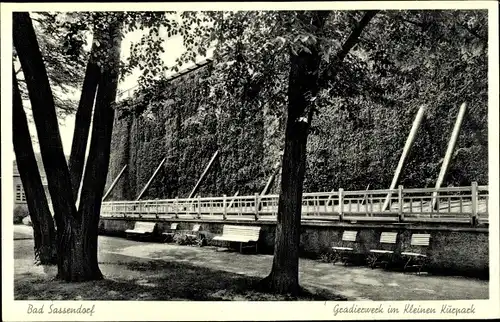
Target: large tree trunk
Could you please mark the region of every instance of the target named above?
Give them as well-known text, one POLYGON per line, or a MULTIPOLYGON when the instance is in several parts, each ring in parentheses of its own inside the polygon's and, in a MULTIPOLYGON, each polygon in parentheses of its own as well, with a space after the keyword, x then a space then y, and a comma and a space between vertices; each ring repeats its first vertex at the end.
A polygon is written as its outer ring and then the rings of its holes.
MULTIPOLYGON (((74 229, 76 225, 69 223, 78 223, 76 208, 72 193, 72 187, 69 172, 62 145, 54 101, 47 74, 29 13, 16 11, 13 15, 13 39, 26 81, 34 119, 38 135, 39 145, 48 182, 48 186, 52 201, 58 236, 58 267, 60 271, 66 260, 65 256, 61 256, 70 244, 65 240, 61 238, 63 234, 68 234, 67 230, 74 229)), ((79 253, 75 251, 74 257, 82 257, 79 253)))
POLYGON ((288 92, 289 98, 287 120, 285 134, 285 146, 283 158, 280 195, 279 200, 276 230, 275 249, 272 270, 269 276, 269 288, 276 293, 287 293, 296 294, 299 290, 298 267, 302 197, 303 183, 305 171, 305 163, 307 139, 310 119, 307 112, 309 104, 306 100, 305 93, 310 92, 313 96, 317 90, 314 72, 319 64, 317 51, 310 55, 305 53, 291 57, 291 67, 288 92))
POLYGON ((61 277, 66 280, 92 280, 101 279, 102 275, 98 266, 97 250, 98 242, 98 225, 102 198, 108 170, 111 138, 114 118, 114 105, 117 89, 121 39, 121 17, 117 16, 117 20, 113 21, 109 28, 110 49, 107 61, 100 77, 96 100, 90 148, 84 177, 78 213, 81 221, 75 229, 65 231, 64 239, 71 241, 63 256, 70 258, 60 272, 61 277), (75 253, 81 253, 82 257, 74 257, 75 253))
POLYGON ((51 215, 39 171, 33 148, 27 120, 22 104, 22 100, 14 70, 13 71, 13 134, 13 142, 18 168, 25 193, 34 234, 35 252, 35 256, 42 265, 56 264, 57 257, 56 242, 56 233, 53 219, 51 215))
MULTIPOLYGON (((274 255, 271 273, 265 280, 272 292, 284 294, 296 294, 300 291, 298 276, 299 252, 301 217, 302 194, 305 169, 307 137, 312 116, 312 104, 310 98, 315 96, 318 90, 317 82, 320 59, 317 46, 310 48, 311 53, 301 52, 297 55, 290 54, 290 69, 288 91, 287 121, 285 132, 285 145, 282 165, 281 186, 278 207, 274 255)), ((321 31, 325 16, 316 18, 312 23, 321 31)))
MULTIPOLYGON (((296 55, 291 54, 288 93, 287 121, 285 132, 285 146, 282 167, 281 189, 279 198, 273 263, 270 275, 263 280, 264 285, 274 293, 289 294, 297 294, 300 290, 298 275, 300 235, 303 185, 305 170, 307 138, 313 114, 313 105, 311 98, 315 97, 319 88, 318 81, 320 58, 317 46, 312 46, 310 55, 303 51, 296 55)), ((336 69, 357 41, 362 30, 375 14, 369 11, 355 28, 336 56, 334 69, 336 69)), ((317 35, 321 34, 328 12, 313 12, 311 22, 317 35)))
MULTIPOLYGON (((94 104, 94 100, 96 95, 100 72, 100 68, 97 64, 97 57, 98 47, 94 41, 90 54, 90 57, 87 66, 78 108, 75 118, 75 124, 71 152, 69 162, 69 167, 72 185, 73 195, 76 201, 80 186, 85 160, 85 156, 94 104)), ((95 31, 94 38, 100 40, 99 33, 95 31)))

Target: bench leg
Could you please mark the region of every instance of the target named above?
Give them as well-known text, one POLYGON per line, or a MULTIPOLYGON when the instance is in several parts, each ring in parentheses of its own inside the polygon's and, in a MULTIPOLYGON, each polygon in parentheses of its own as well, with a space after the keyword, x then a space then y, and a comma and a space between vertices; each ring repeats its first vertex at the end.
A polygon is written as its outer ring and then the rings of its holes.
POLYGON ((377 263, 379 255, 371 255, 370 259, 369 257, 370 265, 370 266, 372 269, 375 268, 375 264, 377 263))
POLYGON ((418 267, 418 269, 416 273, 418 275, 420 275, 421 272, 426 263, 426 259, 410 257, 409 258, 404 267, 404 273, 408 267, 418 267), (413 261, 411 260, 415 260, 415 264, 411 265, 408 265, 413 261))
POLYGON ((422 269, 425 264, 425 261, 422 261, 419 266, 419 269, 417 274, 420 275, 422 269))
MULTIPOLYGON (((215 247, 216 247, 215 250, 217 253, 219 250, 219 248, 224 248, 224 246, 227 245, 225 244, 229 242, 225 241, 217 241, 217 243, 215 247)), ((228 247, 229 249, 230 244, 228 247)))
POLYGON ((387 260, 386 260, 384 268, 387 269, 390 264, 391 266, 394 262, 395 256, 394 254, 389 254, 391 255, 387 256, 387 260))
POLYGON ((339 253, 335 251, 334 252, 332 256, 332 259, 331 260, 333 265, 335 265, 339 258, 339 253))
POLYGON ((411 261, 412 257, 410 256, 404 266, 403 271, 405 272, 407 267, 411 261))
POLYGON ((420 275, 420 274, 423 264, 422 262, 418 261, 415 265, 414 263, 414 267, 417 268, 416 273, 416 275, 420 275))
POLYGON ((166 243, 174 240, 175 233, 168 233, 163 236, 165 236, 163 242, 166 243))
POLYGON ((243 251, 243 244, 244 243, 240 242, 240 253, 244 252, 243 251))
POLYGON ((351 252, 345 252, 343 254, 342 252, 342 256, 341 259, 345 267, 346 266, 347 266, 349 261, 350 261, 352 254, 351 252))
POLYGON ((425 259, 421 259, 421 261, 418 273, 420 275, 422 268, 426 265, 428 260, 430 259, 427 258, 423 258, 425 259))

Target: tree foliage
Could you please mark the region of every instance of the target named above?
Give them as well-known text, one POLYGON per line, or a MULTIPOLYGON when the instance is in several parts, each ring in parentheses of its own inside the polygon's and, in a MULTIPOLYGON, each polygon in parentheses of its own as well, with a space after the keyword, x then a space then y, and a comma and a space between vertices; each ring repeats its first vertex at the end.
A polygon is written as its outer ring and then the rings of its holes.
MULTIPOLYGON (((321 43, 323 56, 320 68, 323 89, 317 94, 317 115, 311 124, 305 185, 305 191, 327 191, 341 187, 345 189, 388 188, 415 115, 421 105, 427 106, 427 112, 401 176, 401 183, 408 187, 431 187, 435 183, 459 106, 465 100, 469 106, 451 166, 445 180, 445 185, 469 185, 472 180, 487 184, 487 17, 486 11, 447 10, 413 11, 382 11, 372 20, 371 25, 361 36, 360 41, 346 57, 345 62, 335 74, 329 67, 347 27, 361 18, 362 13, 355 11, 333 11, 325 26, 326 40, 321 43)), ((204 112, 181 116, 181 121, 188 118, 202 122, 210 112, 217 117, 217 146, 222 150, 218 183, 207 188, 209 195, 231 194, 237 191, 252 194, 262 188, 283 147, 284 116, 288 71, 288 48, 298 51, 295 39, 300 43, 299 30, 303 31, 302 40, 308 36, 293 20, 294 12, 276 12, 246 11, 242 12, 190 12, 182 14, 179 25, 191 25, 190 32, 182 34, 188 52, 179 58, 177 67, 193 61, 193 53, 210 46, 214 47, 213 62, 202 76, 182 76, 190 82, 179 81, 167 86, 164 81, 151 80, 153 85, 141 88, 134 100, 141 108, 138 112, 169 113, 180 107, 179 103, 164 104, 164 93, 192 91, 191 86, 197 90, 190 102, 198 102, 204 112), (218 187, 229 187, 227 192, 218 187)), ((185 166, 175 167, 178 173, 186 172, 189 162, 197 164, 198 157, 188 153, 185 166)), ((159 198, 180 195, 172 185, 169 194, 151 194, 159 198)), ((154 171, 152 166, 144 168, 145 174, 154 171)), ((189 176, 196 176, 196 171, 189 170, 189 176)), ((161 138, 160 132, 149 134, 161 138)))
MULTIPOLYGON (((44 12, 38 12, 33 14, 33 25, 37 33, 37 40, 46 66, 48 77, 54 93, 54 99, 58 113, 63 117, 75 112, 77 108, 77 102, 71 98, 71 94, 77 89, 83 79, 85 62, 88 55, 83 48, 86 44, 86 38, 84 33, 75 31, 65 20, 62 20, 59 14, 44 12)), ((16 74, 23 99, 28 101, 28 96, 25 79, 21 67, 17 67, 16 74)), ((14 48, 14 60, 18 64, 17 54, 14 48)))
POLYGON ((483 76, 487 74, 486 13, 481 11, 416 11, 404 12, 388 11, 377 16, 373 22, 374 26, 363 35, 359 47, 360 57, 366 57, 359 62, 355 73, 348 73, 352 91, 345 91, 348 95, 331 96, 333 109, 325 109, 323 114, 326 119, 317 118, 324 125, 316 127, 321 131, 310 148, 323 156, 310 164, 310 174, 323 176, 315 185, 310 177, 311 190, 328 189, 317 185, 321 182, 337 182, 336 186, 348 189, 363 189, 370 183, 372 188, 387 188, 419 105, 427 106, 426 117, 417 135, 416 141, 402 175, 402 184, 411 187, 425 187, 434 186, 460 104, 465 100, 471 105, 461 131, 456 154, 446 180, 447 185, 468 185, 473 181, 487 182, 487 79, 483 76), (343 128, 330 129, 325 125, 338 120, 344 124, 343 128), (338 137, 333 146, 325 143, 323 137, 338 137), (336 171, 331 171, 332 160, 338 162, 336 171), (464 25, 470 27, 477 36, 465 29, 464 25))
MULTIPOLYGON (((263 283, 273 291, 283 293, 298 291, 298 263, 302 191, 305 169, 307 139, 311 120, 316 109, 324 103, 321 95, 317 95, 323 72, 320 67, 322 62, 332 60, 332 66, 324 68, 324 72, 333 77, 337 76, 343 61, 357 41, 361 32, 375 14, 370 12, 362 15, 348 30, 353 30, 347 39, 345 30, 340 40, 330 42, 325 31, 326 20, 334 24, 341 24, 346 20, 343 14, 331 16, 329 11, 291 12, 186 12, 181 14, 182 22, 181 34, 187 49, 178 60, 179 66, 184 62, 196 62, 197 54, 204 54, 215 39, 214 65, 205 95, 200 103, 198 116, 206 112, 205 103, 211 106, 216 115, 229 115, 225 122, 220 116, 217 123, 226 125, 221 133, 230 132, 229 140, 219 140, 223 148, 230 147, 223 155, 233 154, 234 145, 230 144, 231 138, 245 138, 249 134, 257 137, 247 123, 240 131, 232 132, 232 121, 242 122, 241 116, 252 115, 247 119, 263 123, 262 106, 267 103, 264 88, 271 88, 272 95, 279 94, 283 100, 267 106, 267 110, 274 115, 286 118, 285 140, 282 145, 284 151, 276 233, 275 255, 271 272, 263 283), (220 100, 228 97, 241 103, 236 108, 229 106, 220 106, 220 100), (277 64, 283 67, 284 75, 281 70, 271 73, 277 64), (283 75, 280 80, 275 74, 283 75), (275 84, 276 78, 282 82, 275 84), (260 96, 263 100, 255 99, 260 96)), ((162 86, 166 79, 155 79, 156 74, 143 73, 147 81, 140 83, 143 98, 147 96, 148 114, 159 104, 151 101, 152 97, 163 96, 164 87, 158 86, 147 88, 153 81, 162 86)), ((243 167, 236 173, 237 179, 246 178, 240 171, 258 177, 246 166, 255 154, 243 154, 243 160, 236 155, 243 167)), ((237 184, 241 185, 241 181, 233 180, 237 184)))
MULTIPOLYGON (((78 105, 66 98, 65 93, 81 86, 88 63, 95 62, 101 74, 109 67, 105 59, 117 50, 105 45, 116 40, 103 32, 116 17, 120 17, 121 37, 128 32, 143 32, 140 41, 131 44, 128 60, 112 66, 122 79, 138 68, 142 71, 136 96, 120 105, 120 118, 115 119, 116 131, 127 135, 113 139, 112 158, 111 178, 119 172, 124 164, 129 164, 128 198, 135 197, 163 157, 168 157, 160 180, 151 187, 148 198, 180 197, 191 187, 181 187, 180 183, 194 182, 213 152, 219 149, 220 157, 215 171, 201 190, 201 194, 254 194, 262 189, 283 149, 287 107, 290 102, 289 85, 291 58, 310 54, 315 47, 319 52, 318 93, 306 93, 310 113, 314 116, 309 132, 304 188, 308 192, 341 187, 345 189, 384 188, 388 186, 416 111, 421 104, 427 106, 427 113, 401 177, 403 185, 411 187, 433 186, 437 175, 459 105, 467 100, 469 107, 449 173, 444 183, 448 185, 463 185, 475 181, 487 184, 487 14, 483 11, 449 10, 448 11, 384 11, 375 16, 352 49, 342 53, 348 32, 365 17, 363 11, 330 11, 320 32, 309 22, 322 12, 276 11, 208 12, 134 12, 112 13, 94 12, 34 13, 36 36, 56 108, 73 113, 78 105), (180 36, 186 49, 173 66, 165 66, 162 57, 169 47, 165 39, 180 36), (176 72, 212 52, 212 63, 169 83, 167 74, 176 72)), ((27 97, 23 73, 17 72, 21 92, 27 97)), ((92 211, 99 209, 100 202, 91 201, 95 206, 92 211)))
MULTIPOLYGON (((105 13, 99 12, 75 13, 43 13, 38 15, 38 21, 42 26, 48 41, 40 45, 30 14, 26 12, 13 14, 13 34, 15 49, 14 55, 19 58, 23 73, 38 135, 40 148, 54 210, 54 217, 57 228, 57 253, 58 277, 68 281, 83 281, 103 278, 97 263, 97 233, 101 202, 109 164, 110 144, 114 118, 115 101, 119 74, 125 71, 120 63, 121 41, 124 31, 133 29, 138 23, 150 23, 150 15, 137 13, 105 13), (81 197, 77 205, 81 174, 83 166, 77 168, 75 177, 71 176, 63 151, 57 119, 56 106, 53 93, 58 86, 64 89, 75 83, 70 74, 76 66, 88 60, 85 80, 77 115, 74 140, 82 149, 73 149, 71 158, 83 160, 93 111, 92 137, 82 187, 81 197), (86 55, 83 47, 86 43, 84 38, 85 32, 94 32, 90 55, 86 55), (51 48, 53 39, 60 40, 63 46, 55 46, 56 52, 43 53, 41 48, 51 48), (67 70, 57 71, 51 67, 63 64, 66 59, 73 59, 74 65, 68 62, 67 70), (124 22, 131 17, 138 19, 124 28, 124 22), (95 70, 95 77, 88 77, 91 70, 95 70), (92 107, 94 94, 96 97, 96 107, 92 107)), ((26 170, 22 174, 25 191, 36 190, 34 184, 40 180, 29 141, 29 133, 26 129, 23 137, 28 139, 22 141, 14 136, 17 157, 26 155, 26 170), (38 180, 24 180, 29 173, 36 176, 38 180)), ((28 204, 35 204, 38 198, 45 199, 45 195, 27 194, 28 204)), ((50 235, 41 224, 35 227, 35 235, 50 235)), ((45 217, 36 218, 37 213, 32 211, 33 223, 44 221, 45 217)), ((44 245, 40 245, 41 249, 51 247, 52 239, 44 245)), ((23 110, 20 103, 14 106, 14 110, 23 110)))

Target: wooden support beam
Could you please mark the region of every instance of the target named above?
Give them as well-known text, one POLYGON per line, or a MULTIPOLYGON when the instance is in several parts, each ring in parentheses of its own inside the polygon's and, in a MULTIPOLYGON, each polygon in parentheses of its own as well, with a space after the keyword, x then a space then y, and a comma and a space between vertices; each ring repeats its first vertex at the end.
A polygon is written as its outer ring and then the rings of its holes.
MULTIPOLYGON (((327 206, 329 206, 333 200, 333 198, 332 200, 333 195, 330 195, 327 200, 326 205, 327 206)), ((335 191, 335 189, 333 189, 329 192, 334 193, 335 191)))
POLYGON ((228 208, 232 207, 233 204, 235 199, 239 194, 239 191, 237 191, 233 197, 233 198, 227 207, 228 208))
POLYGON ((274 165, 273 170, 265 186, 260 195, 261 196, 265 195, 268 191, 280 169, 281 163, 281 157, 280 160, 274 165))
POLYGON ((136 201, 140 200, 143 195, 153 180, 160 169, 162 165, 163 165, 167 158, 165 157, 160 163, 159 165, 147 183, 140 193, 136 200, 136 201))
POLYGON ((368 184, 366 188, 366 192, 364 196, 361 204, 364 205, 365 201, 366 202, 368 195, 368 193, 367 193, 369 190, 370 184, 368 184))
MULTIPOLYGON (((271 186, 274 181, 276 176, 279 172, 282 160, 282 153, 280 153, 280 157, 279 161, 277 161, 273 168, 273 170, 264 188, 261 192, 259 197, 261 197, 267 194, 271 186)), ((256 201, 259 204, 255 206, 261 211, 261 207, 260 198, 257 198, 256 201)))
POLYGON ((476 182, 472 182, 471 187, 471 225, 475 226, 478 222, 477 218, 478 208, 478 183, 476 182))
MULTIPOLYGON (((466 103, 464 102, 461 106, 454 126, 450 140, 448 146, 440 171, 435 187, 436 190, 440 188, 446 174, 450 162, 452 158, 454 149, 459 135, 460 130, 466 110, 466 103)), ((435 191, 432 198, 432 209, 435 209, 437 198, 438 193, 435 191)))
POLYGON ((215 160, 218 155, 219 151, 217 150, 214 154, 203 172, 200 177, 195 186, 189 195, 188 198, 192 198, 197 191, 201 183, 205 177, 215 160))
MULTIPOLYGON (((389 189, 391 190, 395 189, 397 183, 406 158, 413 143, 425 112, 425 107, 422 106, 418 111, 409 134, 406 142, 392 181, 389 189)), ((385 211, 388 206, 389 205, 392 193, 391 192, 387 195, 381 211, 385 211)))
POLYGON ((112 183, 106 192, 102 199, 104 201, 108 196, 111 192, 120 178, 121 176, 124 172, 127 167, 127 165, 125 165, 119 173, 118 175, 112 183))

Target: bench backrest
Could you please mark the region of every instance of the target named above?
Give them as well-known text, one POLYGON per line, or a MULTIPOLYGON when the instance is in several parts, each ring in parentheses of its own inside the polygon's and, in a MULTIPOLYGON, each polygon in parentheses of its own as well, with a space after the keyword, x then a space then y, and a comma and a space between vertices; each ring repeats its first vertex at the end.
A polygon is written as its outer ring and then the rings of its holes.
POLYGON ((171 230, 177 230, 178 224, 179 223, 172 223, 170 227, 171 230))
POLYGON ((430 240, 430 234, 412 234, 411 241, 411 245, 414 246, 429 246, 430 240))
POLYGON ((380 243, 393 244, 397 243, 396 242, 397 237, 397 233, 395 232, 382 232, 380 238, 380 243))
POLYGON ((223 228, 223 235, 230 236, 243 236, 247 237, 256 238, 258 239, 260 232, 261 227, 255 226, 242 226, 228 225, 224 225, 223 228))
POLYGON ((134 229, 135 230, 142 230, 150 232, 153 232, 156 226, 156 223, 154 222, 135 222, 134 229))
POLYGON ((198 232, 201 228, 201 224, 195 224, 193 227, 192 232, 198 232))
POLYGON ((345 231, 343 232, 342 241, 346 241, 355 242, 356 240, 357 235, 357 231, 345 231))

